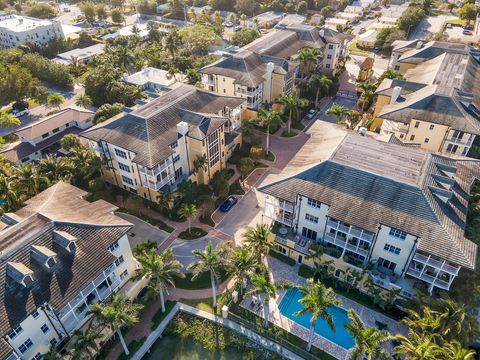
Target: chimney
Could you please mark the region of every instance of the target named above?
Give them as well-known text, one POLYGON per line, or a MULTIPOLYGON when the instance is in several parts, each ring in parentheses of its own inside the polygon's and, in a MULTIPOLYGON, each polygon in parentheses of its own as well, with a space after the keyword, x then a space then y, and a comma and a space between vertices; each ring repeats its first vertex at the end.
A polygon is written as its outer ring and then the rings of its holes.
POLYGON ((271 98, 272 78, 272 74, 274 69, 274 65, 272 62, 268 62, 266 67, 265 82, 264 94, 263 99, 269 102, 273 100, 271 98))
POLYGON ((320 29, 319 32, 319 36, 323 38, 325 34, 325 33, 324 29, 320 29))
POLYGON ((418 41, 416 45, 416 49, 421 49, 423 46, 423 41, 418 41))
POLYGON ((56 253, 44 246, 32 246, 32 250, 31 254, 33 259, 35 259, 40 265, 46 269, 50 269, 55 265, 57 261, 56 257, 56 253))
POLYGON ((391 99, 390 100, 390 104, 394 104, 398 99, 400 96, 402 89, 400 86, 395 86, 392 91, 391 99))
POLYGON ((59 231, 55 230, 54 232, 53 230, 53 240, 55 244, 56 244, 68 252, 73 254, 75 252, 76 248, 76 237, 75 237, 64 231, 59 231))
POLYGON ((182 136, 185 136, 188 132, 188 123, 184 121, 182 121, 177 124, 177 129, 178 133, 182 136))
POLYGON ((7 275, 16 282, 24 287, 26 287, 34 281, 33 276, 33 271, 23 264, 18 262, 7 262, 7 275))

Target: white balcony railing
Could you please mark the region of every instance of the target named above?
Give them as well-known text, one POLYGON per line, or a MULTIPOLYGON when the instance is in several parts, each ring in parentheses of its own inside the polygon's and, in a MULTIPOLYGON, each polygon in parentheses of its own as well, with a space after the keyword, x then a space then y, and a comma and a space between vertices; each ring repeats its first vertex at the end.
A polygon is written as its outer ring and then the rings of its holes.
POLYGON ((329 219, 327 222, 327 226, 328 226, 334 229, 355 237, 362 240, 369 242, 372 242, 374 234, 360 228, 353 226, 347 226, 342 224, 338 221, 336 221, 329 219))
POLYGON ((413 258, 413 260, 423 264, 428 265, 438 270, 441 270, 445 272, 455 276, 459 274, 458 273, 461 267, 457 267, 450 265, 445 261, 438 260, 431 257, 431 255, 425 255, 418 253, 416 253, 413 258))

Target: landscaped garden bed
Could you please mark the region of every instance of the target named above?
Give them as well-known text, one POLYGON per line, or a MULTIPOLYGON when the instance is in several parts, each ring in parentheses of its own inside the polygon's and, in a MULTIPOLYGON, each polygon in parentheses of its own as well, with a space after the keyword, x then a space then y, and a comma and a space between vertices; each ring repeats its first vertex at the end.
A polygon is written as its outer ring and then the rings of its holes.
MULTIPOLYGON (((199 275, 195 281, 192 281, 193 273, 186 273, 184 278, 174 277, 175 285, 177 288, 186 289, 202 289, 211 288, 211 281, 209 272, 205 272, 199 275)), ((228 277, 226 270, 220 269, 219 272, 219 279, 217 279, 217 285, 218 285, 225 281, 228 277)))
POLYGON ((119 208, 117 211, 129 214, 133 216, 135 216, 148 223, 160 229, 169 233, 173 232, 174 228, 168 225, 162 221, 158 219, 153 218, 143 214, 139 214, 138 212, 125 208, 119 208))
POLYGON ((288 257, 272 249, 269 250, 269 255, 291 266, 293 266, 296 264, 295 260, 288 257))
POLYGON ((200 238, 208 234, 208 232, 200 228, 194 227, 193 227, 189 230, 187 229, 179 234, 178 238, 185 240, 192 240, 200 238))

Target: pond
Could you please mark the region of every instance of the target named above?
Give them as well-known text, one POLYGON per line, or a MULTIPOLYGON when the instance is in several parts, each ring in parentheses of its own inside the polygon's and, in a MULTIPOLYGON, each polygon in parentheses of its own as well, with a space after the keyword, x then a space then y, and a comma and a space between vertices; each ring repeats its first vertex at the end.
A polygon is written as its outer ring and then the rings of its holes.
POLYGON ((149 356, 144 357, 144 359, 158 359, 181 360, 241 360, 244 352, 236 347, 232 346, 226 348, 222 351, 211 352, 203 348, 202 345, 190 337, 185 337, 174 335, 168 335, 156 341, 152 348, 149 356))

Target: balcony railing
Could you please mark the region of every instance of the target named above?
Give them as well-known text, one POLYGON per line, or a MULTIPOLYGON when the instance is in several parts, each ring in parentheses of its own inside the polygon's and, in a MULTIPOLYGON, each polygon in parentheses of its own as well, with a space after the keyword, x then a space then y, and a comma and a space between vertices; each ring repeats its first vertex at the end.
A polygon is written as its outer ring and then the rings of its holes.
POLYGON ((435 268, 436 269, 441 270, 455 276, 457 275, 461 267, 457 267, 450 265, 445 261, 436 260, 429 255, 428 256, 420 254, 421 253, 416 253, 414 256, 413 260, 423 264, 425 264, 435 268))
POLYGON ((447 139, 447 141, 453 143, 463 145, 464 145, 468 142, 465 139, 461 138, 460 138, 451 137, 447 139))
POLYGON ((407 274, 419 279, 420 279, 430 284, 434 284, 435 278, 435 276, 427 274, 426 272, 422 273, 422 271, 414 268, 413 267, 409 267, 407 270, 407 274))
POLYGON ((340 238, 335 235, 333 235, 329 233, 326 233, 324 237, 324 241, 326 241, 335 245, 345 248, 346 242, 346 240, 340 238))
POLYGON ((149 169, 144 167, 140 168, 140 172, 147 175, 152 176, 156 176, 160 174, 161 172, 162 171, 166 169, 173 164, 172 160, 169 158, 163 162, 158 166, 152 169, 149 169))
POLYGON ((148 180, 147 183, 149 188, 153 189, 158 191, 159 190, 163 187, 168 184, 175 179, 175 178, 174 174, 168 174, 165 178, 157 182, 155 182, 148 180))
POLYGON ((368 242, 372 242, 373 238, 373 234, 367 231, 357 227, 353 226, 347 226, 342 224, 338 221, 330 220, 330 218, 327 222, 327 225, 332 228, 336 230, 338 230, 347 234, 368 242))

